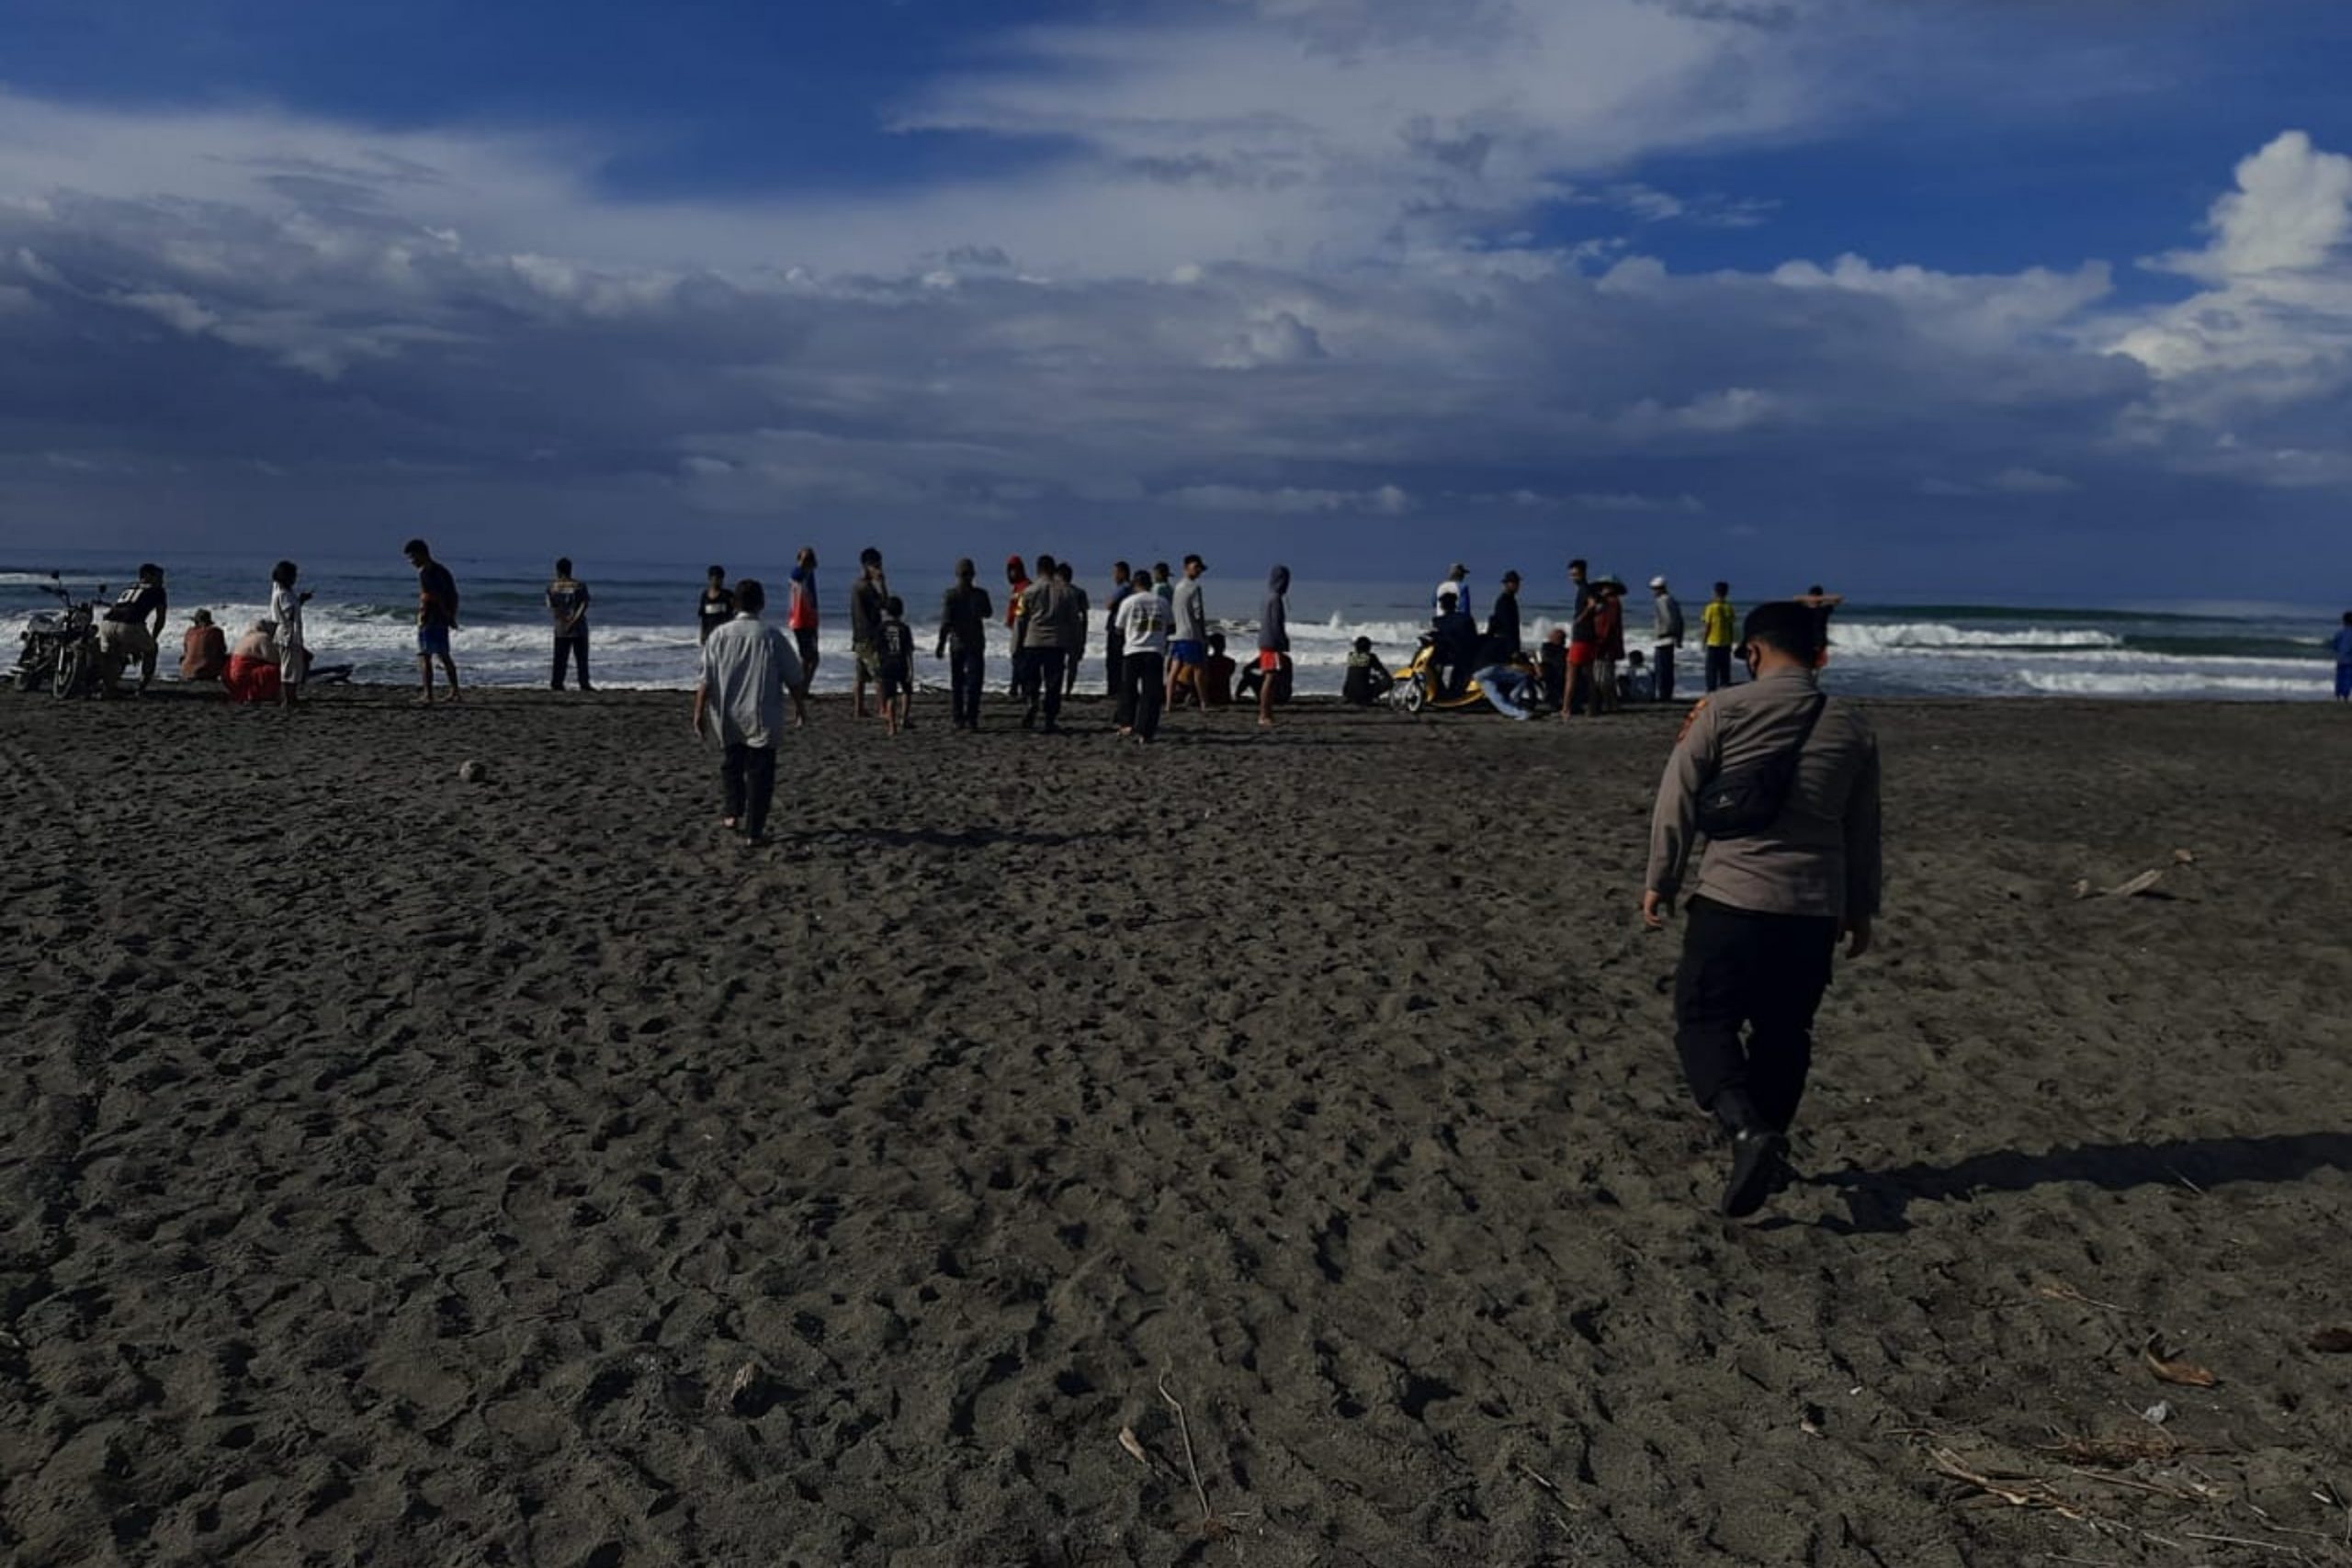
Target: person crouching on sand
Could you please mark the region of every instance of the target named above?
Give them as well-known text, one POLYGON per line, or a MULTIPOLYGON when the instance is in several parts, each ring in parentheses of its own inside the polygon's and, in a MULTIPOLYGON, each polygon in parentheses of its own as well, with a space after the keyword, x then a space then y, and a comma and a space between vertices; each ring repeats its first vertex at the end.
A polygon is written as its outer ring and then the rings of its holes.
POLYGON ((225 672, 230 657, 224 633, 216 624, 209 609, 198 609, 191 617, 191 623, 184 634, 181 678, 184 682, 219 681, 225 672))
POLYGON ((735 587, 736 615, 703 643, 701 679, 695 693, 693 721, 696 737, 709 738, 715 713, 718 739, 722 749, 723 827, 731 831, 740 828, 750 844, 763 841, 775 782, 775 751, 782 734, 785 698, 789 694, 797 717, 802 714, 804 681, 797 652, 782 630, 763 624, 764 587, 757 579, 743 579, 735 587))
POLYGON ((1873 730, 1857 708, 1820 694, 1815 672, 1821 656, 1815 609, 1798 602, 1762 604, 1746 622, 1749 683, 1720 690, 1693 709, 1657 789, 1642 915, 1647 928, 1661 929, 1682 886, 1696 834, 1710 840, 1688 908, 1684 945, 1675 984, 1676 1044, 1691 1094, 1731 1134, 1734 1156, 1720 1210, 1733 1218, 1756 1213, 1781 1177, 1790 1128, 1810 1072, 1813 1020, 1831 977, 1833 953, 1842 931, 1851 959, 1868 951, 1881 897, 1880 758, 1873 730))

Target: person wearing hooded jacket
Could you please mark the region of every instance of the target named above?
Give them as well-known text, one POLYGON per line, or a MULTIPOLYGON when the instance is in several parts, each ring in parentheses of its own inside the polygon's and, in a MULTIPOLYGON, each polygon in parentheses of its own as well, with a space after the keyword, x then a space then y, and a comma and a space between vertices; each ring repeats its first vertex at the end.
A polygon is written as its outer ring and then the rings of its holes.
POLYGON ((1260 679, 1259 705, 1259 726, 1262 730, 1272 728, 1272 711, 1277 685, 1291 647, 1287 632, 1286 594, 1292 579, 1288 567, 1276 564, 1269 573, 1267 592, 1261 612, 1258 639, 1260 679))

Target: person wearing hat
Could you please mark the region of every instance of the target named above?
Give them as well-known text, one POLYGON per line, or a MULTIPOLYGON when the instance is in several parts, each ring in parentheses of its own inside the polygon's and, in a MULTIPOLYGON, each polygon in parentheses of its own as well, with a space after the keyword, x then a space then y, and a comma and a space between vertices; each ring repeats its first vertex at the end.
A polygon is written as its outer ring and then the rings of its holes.
POLYGON ((1438 600, 1450 593, 1455 598, 1457 609, 1476 619, 1467 588, 1468 568, 1464 563, 1457 561, 1451 568, 1448 575, 1437 587, 1433 593, 1432 611, 1436 611, 1438 600))
POLYGON ((1594 643, 1591 662, 1591 713, 1596 714, 1619 712, 1623 701, 1618 677, 1624 653, 1623 619, 1624 583, 1611 576, 1604 576, 1594 581, 1590 617, 1594 643))
POLYGON ((1676 652, 1686 632, 1682 607, 1669 591, 1668 580, 1662 575, 1652 577, 1649 585, 1654 596, 1653 665, 1656 698, 1661 702, 1672 702, 1674 694, 1676 652))
POLYGON ((230 658, 224 632, 216 625, 209 609, 198 609, 191 617, 191 623, 184 635, 183 657, 180 668, 182 681, 217 681, 225 673, 230 658))
POLYGON ((1506 571, 1502 578, 1500 590, 1489 615, 1486 633, 1485 657, 1487 663, 1506 665, 1522 653, 1522 634, 1518 593, 1521 582, 1520 574, 1514 570, 1506 571))

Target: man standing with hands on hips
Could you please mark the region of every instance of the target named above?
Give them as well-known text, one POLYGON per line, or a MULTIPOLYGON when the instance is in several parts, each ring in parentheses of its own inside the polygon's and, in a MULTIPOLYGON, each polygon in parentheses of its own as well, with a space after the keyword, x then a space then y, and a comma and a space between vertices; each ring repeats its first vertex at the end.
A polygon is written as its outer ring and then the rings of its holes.
POLYGON ((1719 690, 1694 709, 1659 784, 1642 915, 1649 929, 1661 929, 1682 886, 1696 836, 1709 842, 1688 907, 1685 941, 1675 986, 1676 1044, 1693 1099, 1716 1117, 1732 1138, 1734 1158, 1720 1209, 1733 1218, 1756 1213, 1781 1178, 1788 1136, 1810 1073, 1813 1019, 1830 981, 1833 953, 1842 933, 1849 959, 1868 952, 1881 896, 1880 756, 1872 727, 1849 703, 1826 697, 1817 686, 1817 617, 1806 604, 1780 601, 1757 607, 1745 625, 1750 682, 1719 690))

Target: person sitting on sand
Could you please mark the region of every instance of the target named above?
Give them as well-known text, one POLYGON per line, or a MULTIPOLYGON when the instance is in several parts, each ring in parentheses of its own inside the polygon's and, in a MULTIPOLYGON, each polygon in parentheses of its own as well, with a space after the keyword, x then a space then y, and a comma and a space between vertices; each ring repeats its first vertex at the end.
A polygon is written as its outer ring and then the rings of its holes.
POLYGON ((1479 668, 1473 676, 1489 705, 1503 716, 1522 721, 1533 718, 1543 710, 1541 690, 1535 679, 1515 666, 1494 664, 1479 668))
POLYGON ((219 681, 227 671, 229 653, 224 633, 216 624, 209 610, 201 608, 193 613, 190 625, 184 635, 181 680, 191 682, 219 681))
POLYGON ((1868 951, 1881 897, 1880 753, 1870 721, 1849 704, 1822 695, 1815 672, 1821 656, 1814 606, 1788 601, 1758 606, 1745 626, 1750 682, 1719 690, 1693 709, 1657 788, 1642 914, 1647 927, 1661 930, 1683 885, 1695 838, 1709 840, 1688 909, 1684 944, 1675 985, 1676 1044, 1692 1097, 1731 1134, 1734 1153, 1721 1212, 1735 1218, 1757 1212, 1775 1184, 1812 1061, 1812 1021, 1831 977, 1833 953, 1842 931, 1851 959, 1868 951))
POLYGON ((1395 684, 1395 678, 1376 654, 1370 637, 1361 636, 1354 639, 1343 679, 1342 702, 1350 705, 1370 706, 1388 695, 1395 684))
POLYGON ((222 676, 222 684, 231 700, 241 705, 273 704, 279 699, 281 686, 278 649, 274 639, 275 623, 263 619, 253 622, 231 651, 222 676))
POLYGON ((1628 654, 1624 671, 1621 677, 1619 690, 1621 700, 1627 702, 1649 703, 1657 699, 1655 676, 1645 663, 1644 651, 1635 649, 1628 654))
POLYGON ((1227 654, 1226 638, 1222 633, 1214 633, 1207 637, 1207 657, 1198 674, 1203 701, 1207 708, 1222 708, 1229 705, 1235 701, 1234 689, 1238 667, 1237 661, 1227 654))
POLYGON ((766 603, 763 583, 747 577, 735 586, 736 616, 703 644, 701 678, 695 692, 692 721, 696 737, 708 738, 714 726, 722 750, 723 827, 730 832, 741 829, 748 844, 762 842, 775 789, 776 750, 782 736, 784 703, 789 694, 797 716, 803 716, 805 680, 793 644, 782 629, 766 626, 761 617, 766 603))
POLYGON ((887 722, 888 735, 895 736, 907 727, 913 682, 914 636, 904 618, 903 599, 894 595, 885 601, 882 620, 875 633, 874 651, 879 702, 887 722))
POLYGON ((1568 691, 1568 637, 1566 627, 1554 626, 1539 649, 1538 661, 1543 682, 1543 705, 1546 712, 1560 713, 1564 711, 1568 691))

